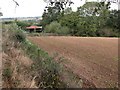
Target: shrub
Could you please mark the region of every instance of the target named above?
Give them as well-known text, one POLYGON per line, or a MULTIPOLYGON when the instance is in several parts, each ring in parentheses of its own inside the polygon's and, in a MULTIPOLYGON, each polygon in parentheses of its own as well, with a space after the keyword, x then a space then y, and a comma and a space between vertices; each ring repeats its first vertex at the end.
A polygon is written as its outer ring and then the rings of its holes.
POLYGON ((25 43, 21 44, 21 47, 25 50, 27 54, 34 62, 34 63, 31 68, 34 69, 32 70, 38 72, 37 75, 38 75, 37 78, 37 85, 41 88, 55 88, 62 87, 64 83, 60 80, 60 77, 59 72, 60 72, 62 67, 57 63, 55 62, 53 58, 48 55, 48 53, 42 50, 35 45, 29 42, 31 41, 27 40, 26 39, 25 43))
POLYGON ((14 39, 18 40, 20 42, 25 41, 26 36, 25 35, 21 30, 17 30, 14 34, 14 36, 13 34, 14 39))
POLYGON ((108 27, 104 27, 106 28, 102 28, 100 31, 102 32, 100 32, 100 36, 111 37, 116 37, 120 35, 116 32, 112 30, 114 29, 108 27))
POLYGON ((24 32, 23 33, 23 29, 22 31, 15 23, 11 24, 10 24, 9 28, 10 38, 11 38, 20 42, 25 41, 26 36, 24 32))
POLYGON ((70 30, 69 28, 64 26, 65 27, 60 27, 62 28, 57 31, 56 32, 60 35, 69 35, 70 33, 69 29, 70 30))
POLYGON ((64 26, 63 28, 61 25, 61 24, 55 21, 56 22, 53 22, 45 27, 45 32, 50 33, 54 33, 60 35, 69 35, 70 33, 69 28, 64 26))
POLYGON ((12 72, 10 68, 7 68, 3 70, 3 75, 2 73, 3 77, 4 78, 8 78, 9 80, 12 76, 12 72))

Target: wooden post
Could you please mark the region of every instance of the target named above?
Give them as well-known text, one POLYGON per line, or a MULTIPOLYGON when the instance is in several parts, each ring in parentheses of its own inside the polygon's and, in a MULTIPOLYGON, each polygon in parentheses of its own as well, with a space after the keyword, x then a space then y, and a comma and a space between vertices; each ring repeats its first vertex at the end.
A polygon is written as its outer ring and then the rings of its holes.
POLYGON ((36 32, 36 28, 34 28, 34 32, 36 32))

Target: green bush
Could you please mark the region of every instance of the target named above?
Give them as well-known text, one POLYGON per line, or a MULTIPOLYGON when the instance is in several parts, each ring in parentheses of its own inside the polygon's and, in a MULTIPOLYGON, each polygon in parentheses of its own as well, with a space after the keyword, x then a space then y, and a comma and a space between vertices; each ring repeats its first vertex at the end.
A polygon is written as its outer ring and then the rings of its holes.
POLYGON ((69 35, 70 33, 70 29, 69 28, 64 26, 62 28, 61 24, 55 21, 56 22, 53 22, 45 27, 45 32, 48 33, 54 33, 60 35, 69 35))
POLYGON ((60 35, 70 35, 70 29, 69 28, 64 26, 65 27, 61 27, 61 29, 57 31, 56 32, 60 35))
POLYGON ((119 35, 119 33, 115 32, 112 28, 106 27, 104 29, 103 27, 100 31, 102 32, 100 32, 100 36, 109 37, 118 37, 119 35))
POLYGON ((2 74, 3 76, 3 78, 8 78, 9 80, 12 76, 12 72, 10 68, 5 68, 7 69, 4 69, 2 74))
POLYGON ((20 42, 25 41, 26 37, 26 36, 23 30, 22 30, 18 27, 19 26, 15 24, 17 23, 12 23, 14 24, 10 24, 9 28, 10 38, 11 38, 20 42))
POLYGON ((25 51, 30 58, 34 61, 34 63, 31 68, 33 69, 31 70, 38 72, 37 74, 38 76, 37 75, 37 80, 36 84, 40 87, 38 88, 57 88, 62 87, 64 83, 60 80, 60 76, 59 73, 62 69, 60 68, 62 68, 59 64, 55 62, 53 58, 48 55, 48 53, 42 50, 35 45, 31 43, 30 42, 29 40, 25 40, 25 43, 22 43, 21 46, 25 51))
POLYGON ((25 35, 21 30, 17 30, 14 35, 13 34, 14 39, 19 40, 17 41, 21 42, 25 41, 26 36, 25 35))

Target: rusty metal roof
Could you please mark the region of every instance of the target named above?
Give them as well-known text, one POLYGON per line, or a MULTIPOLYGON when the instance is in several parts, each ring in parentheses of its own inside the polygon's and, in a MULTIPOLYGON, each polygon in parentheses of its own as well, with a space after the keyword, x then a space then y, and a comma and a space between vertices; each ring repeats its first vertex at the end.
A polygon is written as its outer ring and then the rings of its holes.
POLYGON ((26 29, 41 29, 43 27, 41 26, 37 26, 33 25, 29 27, 26 27, 26 29))

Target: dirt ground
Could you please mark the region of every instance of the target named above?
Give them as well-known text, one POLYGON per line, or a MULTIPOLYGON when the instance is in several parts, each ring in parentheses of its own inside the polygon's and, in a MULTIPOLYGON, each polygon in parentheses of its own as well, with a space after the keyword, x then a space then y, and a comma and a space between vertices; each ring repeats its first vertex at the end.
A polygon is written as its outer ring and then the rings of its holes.
POLYGON ((61 36, 42 36, 38 37, 28 37, 29 40, 37 45, 41 48, 49 52, 49 54, 53 56, 54 55, 57 53, 62 56, 63 56, 68 59, 64 63, 66 67, 73 71, 76 75, 81 76, 85 78, 91 82, 94 83, 97 88, 104 88, 117 87, 118 83, 118 44, 118 38, 114 38, 96 37, 75 37, 67 36, 69 37, 61 36))

